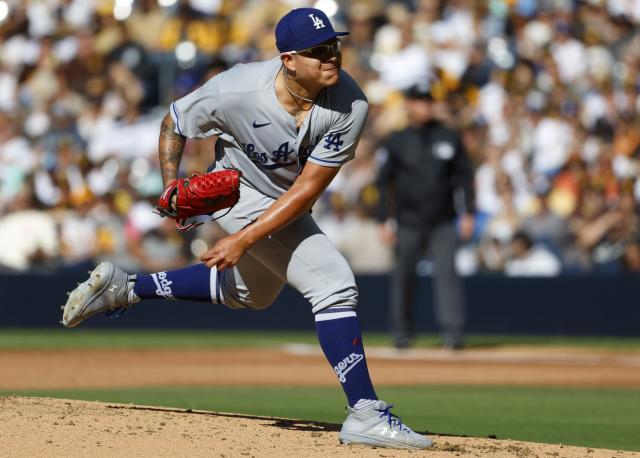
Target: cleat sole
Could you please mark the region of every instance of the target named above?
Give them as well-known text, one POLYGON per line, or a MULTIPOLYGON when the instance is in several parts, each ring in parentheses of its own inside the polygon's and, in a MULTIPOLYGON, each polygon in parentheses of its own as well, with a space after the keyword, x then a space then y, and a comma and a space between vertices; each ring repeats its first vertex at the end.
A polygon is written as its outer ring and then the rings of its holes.
POLYGON ((62 324, 66 327, 74 327, 90 315, 84 317, 80 320, 74 321, 75 318, 81 315, 84 311, 108 286, 109 282, 107 281, 99 287, 100 282, 97 281, 101 275, 108 277, 108 273, 114 274, 112 272, 101 272, 109 268, 109 264, 102 263, 98 266, 91 274, 88 280, 82 283, 78 283, 78 287, 71 292, 64 308, 65 312, 63 316, 62 324), (81 302, 84 302, 83 308, 80 308, 81 302))
POLYGON ((396 448, 400 449, 419 450, 433 446, 432 440, 428 440, 424 446, 415 446, 390 440, 384 440, 376 439, 366 435, 353 434, 347 433, 341 433, 339 440, 340 443, 346 445, 366 445, 375 447, 396 448))

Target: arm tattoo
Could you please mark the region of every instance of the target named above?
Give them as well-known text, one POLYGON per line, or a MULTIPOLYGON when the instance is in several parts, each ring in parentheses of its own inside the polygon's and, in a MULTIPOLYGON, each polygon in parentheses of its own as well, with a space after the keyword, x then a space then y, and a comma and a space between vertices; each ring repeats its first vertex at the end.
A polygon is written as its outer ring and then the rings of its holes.
POLYGON ((169 113, 163 120, 161 125, 161 129, 159 139, 159 158, 161 169, 163 182, 166 187, 171 180, 177 179, 178 175, 179 167, 186 138, 180 135, 175 133, 175 125, 169 113))

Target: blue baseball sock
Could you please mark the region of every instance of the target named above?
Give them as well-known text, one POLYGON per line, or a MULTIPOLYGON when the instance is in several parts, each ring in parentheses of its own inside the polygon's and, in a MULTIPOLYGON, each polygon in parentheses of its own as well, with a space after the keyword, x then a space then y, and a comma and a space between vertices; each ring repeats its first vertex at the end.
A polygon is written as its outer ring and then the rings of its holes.
POLYGON ((211 283, 211 270, 203 264, 197 264, 185 268, 172 271, 154 273, 149 275, 138 275, 133 291, 140 299, 151 299, 156 298, 177 299, 197 301, 212 302, 210 281, 211 283))
POLYGON ((355 311, 352 307, 344 306, 333 306, 318 312, 315 316, 317 334, 320 345, 327 359, 333 367, 347 397, 349 405, 353 407, 361 400, 378 400, 376 395, 368 371, 363 345, 359 321, 355 311))

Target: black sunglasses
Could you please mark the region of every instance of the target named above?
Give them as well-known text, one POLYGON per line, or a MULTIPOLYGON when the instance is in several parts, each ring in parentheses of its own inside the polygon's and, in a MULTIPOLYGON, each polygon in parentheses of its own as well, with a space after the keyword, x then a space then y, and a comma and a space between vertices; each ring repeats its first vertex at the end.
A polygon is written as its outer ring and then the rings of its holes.
POLYGON ((294 51, 289 51, 288 54, 298 54, 323 61, 335 56, 339 54, 343 45, 339 39, 329 44, 322 44, 318 45, 308 48, 300 50, 294 51))

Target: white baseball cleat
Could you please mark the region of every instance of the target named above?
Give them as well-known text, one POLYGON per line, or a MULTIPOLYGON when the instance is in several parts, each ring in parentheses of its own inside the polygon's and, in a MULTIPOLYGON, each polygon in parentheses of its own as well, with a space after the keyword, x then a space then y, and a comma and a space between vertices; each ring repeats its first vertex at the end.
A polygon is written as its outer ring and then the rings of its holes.
POLYGON ((341 444, 361 444, 380 447, 411 449, 423 449, 432 446, 432 441, 426 437, 416 433, 408 427, 400 422, 400 418, 389 412, 393 405, 388 405, 383 401, 379 400, 369 408, 359 410, 348 407, 349 415, 343 424, 339 437, 341 444))
POLYGON ((66 327, 74 327, 78 325, 84 320, 89 317, 102 312, 116 311, 118 309, 129 306, 128 297, 135 283, 136 276, 127 274, 109 262, 102 262, 91 272, 89 279, 79 285, 70 293, 66 304, 63 308, 63 317, 61 323, 66 327))

